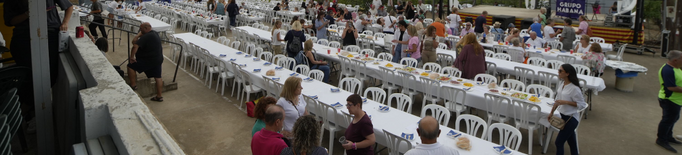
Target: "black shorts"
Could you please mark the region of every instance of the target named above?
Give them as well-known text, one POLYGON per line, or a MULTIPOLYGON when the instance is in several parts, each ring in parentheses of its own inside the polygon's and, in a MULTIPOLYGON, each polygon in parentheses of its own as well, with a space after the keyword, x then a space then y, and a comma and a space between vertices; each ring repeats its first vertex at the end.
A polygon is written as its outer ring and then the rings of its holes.
POLYGON ((138 61, 135 63, 130 63, 126 66, 140 73, 144 72, 146 74, 147 78, 161 78, 162 67, 161 64, 155 65, 156 64, 152 64, 146 61, 138 61))

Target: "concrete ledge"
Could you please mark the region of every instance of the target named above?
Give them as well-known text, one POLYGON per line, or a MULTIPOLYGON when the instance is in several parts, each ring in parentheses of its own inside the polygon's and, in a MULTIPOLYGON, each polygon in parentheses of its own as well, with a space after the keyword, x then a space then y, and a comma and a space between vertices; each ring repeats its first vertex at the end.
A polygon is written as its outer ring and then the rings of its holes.
POLYGON ((70 35, 80 54, 86 62, 86 66, 98 84, 94 87, 84 89, 79 91, 79 96, 84 110, 83 115, 84 132, 85 139, 90 139, 99 137, 105 135, 110 135, 115 143, 120 154, 177 154, 184 155, 184 153, 174 139, 170 136, 159 122, 151 113, 148 108, 137 95, 125 82, 113 68, 111 64, 89 39, 83 38, 75 38, 75 33, 71 30, 70 35))

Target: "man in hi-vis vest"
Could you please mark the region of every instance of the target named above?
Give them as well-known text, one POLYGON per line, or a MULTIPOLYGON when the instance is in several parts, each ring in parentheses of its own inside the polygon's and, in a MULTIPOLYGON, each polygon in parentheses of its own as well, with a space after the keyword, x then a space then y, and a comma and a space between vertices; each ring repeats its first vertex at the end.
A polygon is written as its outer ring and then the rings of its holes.
POLYGON ((661 85, 661 88, 658 95, 659 104, 662 109, 662 118, 658 126, 658 130, 656 143, 667 150, 677 153, 675 149, 669 145, 669 143, 682 144, 681 142, 672 137, 672 130, 680 115, 680 111, 682 103, 682 70, 680 69, 682 66, 682 52, 677 50, 671 50, 667 56, 668 62, 662 66, 659 72, 659 81, 661 85))

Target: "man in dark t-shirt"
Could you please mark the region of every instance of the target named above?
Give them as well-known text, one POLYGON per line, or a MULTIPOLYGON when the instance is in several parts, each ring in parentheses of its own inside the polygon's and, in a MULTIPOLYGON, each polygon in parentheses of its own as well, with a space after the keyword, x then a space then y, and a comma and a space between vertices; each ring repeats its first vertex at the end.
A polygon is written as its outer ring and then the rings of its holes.
POLYGON ((163 57, 161 41, 157 32, 152 30, 150 23, 145 22, 140 25, 140 31, 135 37, 132 42, 134 45, 131 51, 128 67, 128 76, 130 81, 130 85, 134 90, 137 89, 136 81, 137 79, 135 71, 139 73, 144 72, 148 78, 154 78, 156 82, 157 91, 157 95, 150 100, 162 102, 163 98, 161 94, 163 85, 163 82, 161 78, 162 65, 163 61, 163 57))
POLYGON ((409 1, 407 1, 407 5, 405 7, 405 13, 408 20, 410 20, 414 18, 415 14, 415 10, 413 4, 409 1))
POLYGON ((482 33, 484 30, 483 31, 483 26, 486 26, 486 21, 487 23, 486 17, 488 14, 488 12, 487 11, 483 11, 481 15, 476 18, 474 24, 475 25, 474 32, 478 34, 482 33))
POLYGON ((92 14, 93 18, 93 23, 89 23, 91 24, 88 26, 91 33, 94 37, 96 39, 98 38, 98 34, 96 31, 96 30, 99 26, 100 33, 101 32, 103 37, 106 38, 107 38, 107 36, 105 28, 102 24, 104 23, 104 19, 100 16, 102 16, 101 12, 103 11, 101 3, 96 0, 91 0, 92 2, 91 10, 90 13, 92 14))

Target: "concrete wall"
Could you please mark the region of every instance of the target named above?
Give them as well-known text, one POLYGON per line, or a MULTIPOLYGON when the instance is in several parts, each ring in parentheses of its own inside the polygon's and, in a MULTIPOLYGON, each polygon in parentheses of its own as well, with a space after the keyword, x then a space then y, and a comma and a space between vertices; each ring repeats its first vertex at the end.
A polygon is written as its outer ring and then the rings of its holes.
POLYGON ((120 154, 184 154, 176 142, 170 136, 159 122, 151 113, 148 108, 137 95, 125 82, 113 68, 111 64, 89 39, 83 38, 75 38, 75 33, 71 30, 70 34, 72 39, 84 61, 87 69, 97 82, 96 86, 80 90, 79 97, 83 111, 81 111, 83 124, 82 128, 84 139, 90 139, 99 137, 105 135, 111 135, 117 147, 120 154))

